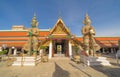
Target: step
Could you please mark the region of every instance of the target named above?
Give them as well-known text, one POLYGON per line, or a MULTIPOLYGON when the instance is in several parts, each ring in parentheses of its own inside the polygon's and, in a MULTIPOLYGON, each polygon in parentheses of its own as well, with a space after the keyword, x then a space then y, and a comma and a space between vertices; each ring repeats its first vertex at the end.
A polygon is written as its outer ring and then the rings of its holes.
POLYGON ((23 65, 26 66, 35 66, 35 62, 24 62, 23 65))
POLYGON ((21 66, 21 64, 24 66, 33 66, 34 65, 35 67, 35 62, 30 61, 28 62, 24 62, 22 63, 17 61, 13 63, 12 66, 21 66))
POLYGON ((108 61, 106 57, 88 57, 84 56, 86 57, 82 57, 81 61, 85 63, 86 65, 90 66, 97 65, 110 66, 111 65, 109 61, 108 61))
POLYGON ((21 66, 21 62, 20 61, 16 61, 11 65, 14 66, 21 66))
POLYGON ((37 57, 37 60, 35 60, 35 57, 23 57, 23 58, 22 57, 16 57, 16 61, 13 62, 12 66, 21 66, 21 63, 23 66, 35 66, 35 64, 38 64, 40 61, 41 57, 39 56, 37 57), (23 59, 23 60, 22 60, 23 59), (22 60, 22 61, 21 60, 22 60), (23 62, 22 61, 23 61, 23 62), (21 62, 22 62, 22 63, 21 62))

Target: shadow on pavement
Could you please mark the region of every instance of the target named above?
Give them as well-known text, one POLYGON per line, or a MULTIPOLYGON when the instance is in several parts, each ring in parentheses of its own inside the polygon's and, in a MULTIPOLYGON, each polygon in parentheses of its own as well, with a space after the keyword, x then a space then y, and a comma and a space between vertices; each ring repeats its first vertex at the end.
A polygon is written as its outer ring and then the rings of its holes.
POLYGON ((83 73, 89 77, 93 77, 91 75, 84 71, 82 70, 84 69, 77 66, 73 65, 75 64, 69 63, 70 65, 79 70, 83 73))
POLYGON ((90 66, 97 71, 101 72, 109 77, 120 77, 120 68, 114 68, 110 66, 109 67, 107 66, 90 66))
POLYGON ((55 70, 52 76, 53 77, 69 77, 69 72, 66 71, 62 69, 59 65, 55 63, 55 70))
POLYGON ((110 62, 110 64, 116 66, 120 67, 120 63, 114 63, 110 62))

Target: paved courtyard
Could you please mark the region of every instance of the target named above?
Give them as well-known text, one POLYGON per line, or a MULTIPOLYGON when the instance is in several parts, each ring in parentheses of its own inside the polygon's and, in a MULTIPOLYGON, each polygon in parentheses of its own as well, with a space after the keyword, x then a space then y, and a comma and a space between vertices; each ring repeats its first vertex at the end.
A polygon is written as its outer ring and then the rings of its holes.
POLYGON ((110 57, 108 56, 109 58, 107 59, 111 62, 112 66, 93 66, 91 67, 85 66, 81 63, 82 64, 77 64, 67 58, 55 58, 51 60, 48 61, 50 62, 42 63, 41 63, 36 66, 22 66, 24 67, 18 66, 11 66, 7 67, 5 64, 5 62, 0 62, 0 77, 120 77, 120 64, 116 64, 116 61, 114 57, 110 57))

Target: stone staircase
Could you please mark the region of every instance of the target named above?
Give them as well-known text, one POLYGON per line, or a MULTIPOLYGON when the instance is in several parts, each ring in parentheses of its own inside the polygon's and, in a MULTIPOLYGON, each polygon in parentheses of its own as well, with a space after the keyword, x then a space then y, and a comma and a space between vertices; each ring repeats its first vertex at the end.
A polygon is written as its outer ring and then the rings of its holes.
POLYGON ((13 63, 12 66, 34 66, 38 64, 41 60, 41 57, 40 56, 34 57, 30 56, 27 56, 23 57, 16 57, 16 59, 13 63))
POLYGON ((105 66, 110 66, 111 65, 109 61, 108 61, 106 57, 96 57, 88 56, 90 57, 82 56, 81 59, 82 62, 88 66, 100 65, 105 66))
POLYGON ((65 54, 54 54, 54 57, 51 58, 51 60, 64 60, 69 59, 69 57, 65 57, 65 54))
POLYGON ((54 57, 65 57, 65 54, 54 54, 54 57))

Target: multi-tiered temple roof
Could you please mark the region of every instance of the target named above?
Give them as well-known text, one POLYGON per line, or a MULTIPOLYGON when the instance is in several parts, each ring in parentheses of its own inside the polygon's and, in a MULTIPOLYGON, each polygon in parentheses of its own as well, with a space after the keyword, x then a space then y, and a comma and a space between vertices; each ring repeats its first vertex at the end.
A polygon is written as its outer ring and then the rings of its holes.
MULTIPOLYGON (((0 46, 4 45, 4 44, 8 46, 9 47, 13 46, 20 47, 21 47, 27 42, 28 38, 27 33, 28 33, 28 29, 23 26, 20 27, 20 26, 17 27, 16 25, 13 30, 0 30, 0 46), (21 27, 20 28, 20 29, 17 28, 21 27)), ((67 38, 69 37, 75 39, 76 39, 80 42, 82 43, 82 36, 80 37, 75 36, 75 38, 67 27, 68 26, 66 26, 61 18, 59 18, 55 25, 54 25, 52 29, 40 29, 39 34, 39 41, 44 40, 46 40, 51 37, 55 39, 63 38, 67 38)), ((96 42, 102 47, 118 47, 118 41, 120 37, 115 37, 112 36, 108 37, 95 37, 96 42)), ((85 20, 84 23, 86 22, 85 20)))

